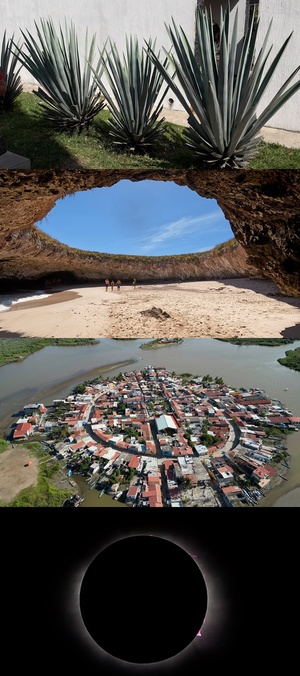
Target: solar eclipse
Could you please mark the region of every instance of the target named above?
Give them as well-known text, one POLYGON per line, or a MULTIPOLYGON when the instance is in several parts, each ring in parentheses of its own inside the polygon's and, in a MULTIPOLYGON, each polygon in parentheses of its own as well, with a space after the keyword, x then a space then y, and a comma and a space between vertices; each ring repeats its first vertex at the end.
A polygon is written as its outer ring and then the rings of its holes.
POLYGON ((82 618, 86 628, 92 638, 105 652, 123 661, 141 664, 160 662, 176 655, 183 650, 198 636, 206 614, 208 598, 206 584, 200 569, 193 557, 181 547, 165 538, 147 535, 139 535, 120 539, 106 547, 92 560, 85 573, 81 583, 79 604, 82 618))

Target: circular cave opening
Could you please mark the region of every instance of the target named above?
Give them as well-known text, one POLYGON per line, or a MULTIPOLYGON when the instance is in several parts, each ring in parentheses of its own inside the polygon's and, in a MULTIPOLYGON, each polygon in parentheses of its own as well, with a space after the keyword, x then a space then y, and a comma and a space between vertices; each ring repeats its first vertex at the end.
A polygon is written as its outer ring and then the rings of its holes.
POLYGON ((177 655, 190 645, 199 633, 206 614, 208 597, 204 578, 198 565, 192 556, 172 541, 160 537, 148 535, 126 537, 111 544, 100 552, 93 560, 84 574, 80 590, 80 609, 83 621, 87 630, 96 643, 108 654, 123 661, 141 664, 148 664, 166 660, 177 655))
POLYGON ((233 235, 230 225, 215 199, 200 197, 198 193, 183 185, 178 185, 172 181, 144 180, 136 181, 122 180, 110 187, 93 188, 72 193, 58 200, 53 208, 44 219, 36 224, 38 228, 60 242, 76 250, 85 252, 115 255, 146 257, 172 256, 205 252, 231 239, 233 235))

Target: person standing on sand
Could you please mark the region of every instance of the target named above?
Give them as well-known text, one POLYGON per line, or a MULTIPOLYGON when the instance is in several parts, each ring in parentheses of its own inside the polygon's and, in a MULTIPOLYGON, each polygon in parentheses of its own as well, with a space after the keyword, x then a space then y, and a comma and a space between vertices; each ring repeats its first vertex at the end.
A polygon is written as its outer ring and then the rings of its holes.
POLYGON ((120 291, 121 281, 120 280, 116 280, 118 281, 116 282, 118 291, 120 291))
POLYGON ((134 277, 133 282, 133 287, 135 291, 136 288, 136 280, 134 277))
POLYGON ((110 284, 111 288, 112 293, 113 292, 115 283, 114 283, 113 279, 110 284))
POLYGON ((106 293, 110 284, 110 280, 109 279, 105 279, 105 283, 106 291, 106 293))

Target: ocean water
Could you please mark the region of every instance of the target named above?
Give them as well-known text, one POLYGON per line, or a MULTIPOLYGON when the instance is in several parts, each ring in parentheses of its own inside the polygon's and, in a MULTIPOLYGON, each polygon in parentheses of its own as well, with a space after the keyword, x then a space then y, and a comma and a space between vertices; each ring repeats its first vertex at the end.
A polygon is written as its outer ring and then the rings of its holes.
POLYGON ((51 294, 41 291, 25 291, 24 293, 8 294, 0 294, 0 312, 9 310, 11 306, 20 303, 48 297, 51 294))

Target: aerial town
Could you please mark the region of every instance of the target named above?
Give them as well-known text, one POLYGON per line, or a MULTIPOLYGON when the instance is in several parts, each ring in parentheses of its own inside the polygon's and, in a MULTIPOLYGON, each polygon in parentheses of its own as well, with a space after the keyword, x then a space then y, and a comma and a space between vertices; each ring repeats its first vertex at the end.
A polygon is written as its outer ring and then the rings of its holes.
MULTIPOLYGON (((76 475, 83 475, 89 489, 98 489, 100 498, 104 493, 131 507, 231 507, 256 506, 261 498, 277 482, 283 480, 290 461, 285 440, 288 434, 300 428, 300 417, 296 417, 277 400, 272 399, 261 389, 233 389, 224 384, 222 378, 171 373, 163 367, 148 366, 143 369, 122 373, 110 380, 100 380, 78 386, 71 395, 62 400, 56 400, 47 408, 41 403, 27 404, 13 429, 11 443, 16 444, 24 439, 40 437, 49 452, 60 461, 72 487, 76 488, 76 475)), ((63 506, 78 506, 82 498, 77 493, 63 506)))

